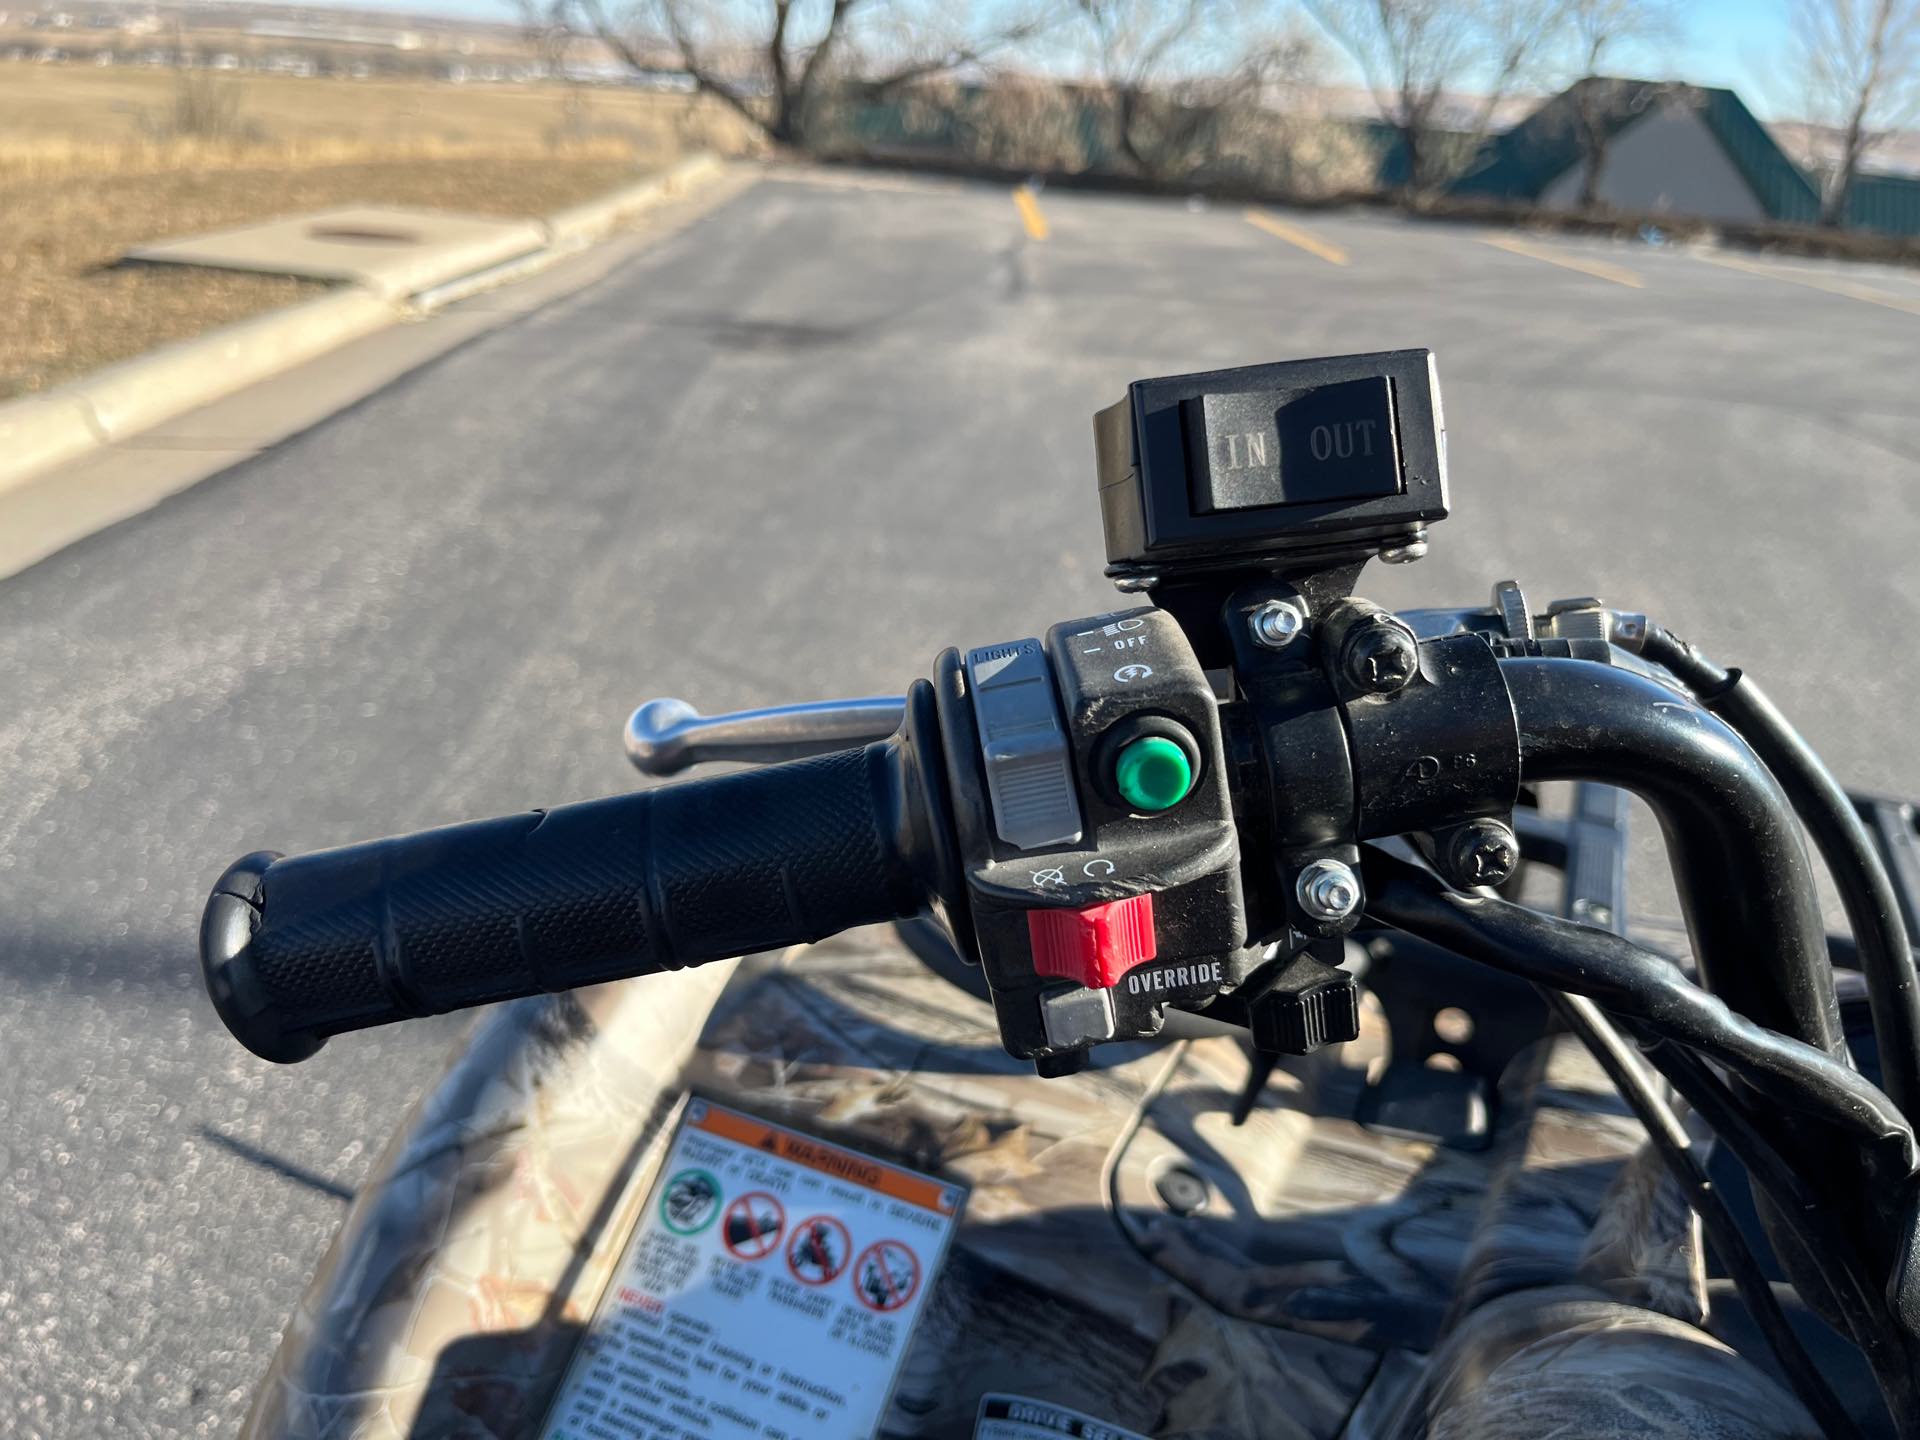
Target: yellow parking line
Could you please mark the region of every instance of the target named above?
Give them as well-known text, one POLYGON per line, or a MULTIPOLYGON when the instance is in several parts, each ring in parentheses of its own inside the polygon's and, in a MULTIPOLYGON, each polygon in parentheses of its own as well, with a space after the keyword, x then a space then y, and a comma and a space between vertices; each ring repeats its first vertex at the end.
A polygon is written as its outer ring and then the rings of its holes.
POLYGON ((1244 216, 1247 222, 1268 233, 1331 264, 1345 266, 1349 264, 1349 257, 1343 249, 1320 239, 1288 223, 1259 210, 1249 208, 1244 216))
POLYGON ((1014 188, 1012 193, 1014 202, 1020 214, 1027 236, 1034 240, 1046 240, 1050 233, 1050 226, 1038 203, 1037 197, 1030 187, 1024 185, 1014 188))
POLYGON ((1507 235, 1486 235, 1479 237, 1484 243, 1508 252, 1537 260, 1631 288, 1643 288, 1643 282, 1634 272, 1606 262, 1553 251, 1507 235))
POLYGON ((1847 280, 1784 270, 1730 256, 1701 253, 1696 257, 1705 262, 1747 273, 1784 281, 1913 314, 1920 314, 1920 301, 1908 299, 1847 280))

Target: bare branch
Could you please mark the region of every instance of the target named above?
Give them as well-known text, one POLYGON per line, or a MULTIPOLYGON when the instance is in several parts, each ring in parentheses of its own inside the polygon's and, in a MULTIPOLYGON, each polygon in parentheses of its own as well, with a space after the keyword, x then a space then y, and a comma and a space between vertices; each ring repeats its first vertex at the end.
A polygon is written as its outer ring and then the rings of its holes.
MULTIPOLYGON (((768 118, 752 106, 745 94, 723 81, 703 62, 677 0, 664 0, 661 7, 670 36, 683 68, 699 92, 713 96, 729 106, 758 129, 766 130, 768 118)), ((637 73, 649 68, 622 30, 612 24, 599 0, 569 0, 580 8, 594 34, 628 68, 637 73)))
POLYGON ((880 99, 916 82, 981 64, 1032 39, 1048 28, 1052 22, 1046 18, 1035 18, 1014 23, 977 41, 943 49, 937 54, 903 62, 882 74, 859 81, 860 92, 869 99, 880 99))
POLYGON ((1306 11, 1359 65, 1384 119, 1399 135, 1407 157, 1410 192, 1425 195, 1448 182, 1471 157, 1489 130, 1500 104, 1516 85, 1529 78, 1560 32, 1564 0, 1304 0, 1306 11), (1475 83, 1485 88, 1465 136, 1443 133, 1438 122, 1447 92, 1475 83))
POLYGON ((808 56, 800 77, 797 96, 794 97, 796 114, 804 115, 805 107, 828 57, 843 35, 849 17, 863 0, 834 0, 825 31, 808 56))
POLYGON ((1621 85, 1604 77, 1609 59, 1623 48, 1671 35, 1676 23, 1670 0, 1565 0, 1566 43, 1570 51, 1567 67, 1576 83, 1572 93, 1573 124, 1582 155, 1581 186, 1578 202, 1582 209, 1593 209, 1601 206, 1601 184, 1616 128, 1614 110, 1622 93, 1621 85))
POLYGON ((1081 54, 1103 83, 1110 140, 1136 172, 1165 179, 1220 160, 1217 144, 1229 107, 1257 111, 1263 86, 1278 67, 1274 57, 1286 50, 1297 69, 1305 53, 1299 32, 1279 41, 1265 30, 1273 8, 1257 0, 1075 0, 1081 54))
POLYGON ((1809 120, 1839 131, 1839 151, 1824 185, 1822 222, 1831 225, 1844 224, 1853 186, 1863 162, 1888 134, 1920 115, 1920 0, 1797 0, 1793 11, 1792 58, 1803 75, 1809 120))
MULTIPOLYGON (((925 79, 972 65, 1038 34, 1047 22, 1044 11, 1006 23, 994 30, 933 38, 943 12, 930 5, 923 10, 904 0, 757 0, 750 7, 746 0, 637 0, 659 16, 684 69, 700 92, 718 97, 777 144, 802 145, 818 142, 833 113, 826 100, 883 98, 925 79), (723 50, 715 39, 735 28, 731 23, 753 9, 764 19, 744 40, 723 50), (737 68, 741 56, 747 57, 753 75, 742 75, 737 68), (884 15, 885 24, 867 23, 884 15)), ((556 4, 577 4, 609 47, 631 68, 643 64, 632 43, 608 20, 604 0, 546 0, 556 4)), ((1070 0, 1030 0, 1057 10, 1070 0)))

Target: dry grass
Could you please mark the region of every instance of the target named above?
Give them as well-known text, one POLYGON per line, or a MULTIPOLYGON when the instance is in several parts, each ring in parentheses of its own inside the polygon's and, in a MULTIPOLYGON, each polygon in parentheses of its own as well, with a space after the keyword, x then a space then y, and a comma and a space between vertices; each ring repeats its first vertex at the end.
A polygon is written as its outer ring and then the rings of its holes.
MULTIPOLYGON (((726 112, 670 95, 551 85, 455 85, 413 80, 302 79, 248 75, 215 80, 237 94, 240 115, 268 146, 445 146, 470 149, 539 145, 561 138, 605 137, 640 147, 703 136, 717 143, 739 143, 739 127, 726 112)), ((182 77, 169 70, 0 63, 0 154, 29 153, 40 147, 97 152, 150 145, 176 107, 182 77)))
POLYGON ((726 117, 677 97, 595 92, 582 106, 557 87, 464 88, 421 83, 251 78, 233 81, 244 134, 225 140, 164 134, 179 80, 168 74, 0 64, 0 399, 40 389, 98 366, 317 293, 321 286, 293 279, 158 267, 110 268, 133 244, 338 204, 408 204, 481 214, 536 215, 593 197, 702 145, 737 152, 747 139, 726 117))

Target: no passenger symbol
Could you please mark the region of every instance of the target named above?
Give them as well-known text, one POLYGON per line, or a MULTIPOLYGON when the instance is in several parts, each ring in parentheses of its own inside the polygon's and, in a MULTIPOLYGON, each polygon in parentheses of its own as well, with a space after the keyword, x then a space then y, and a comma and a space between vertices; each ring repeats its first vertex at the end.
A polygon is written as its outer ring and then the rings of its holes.
POLYGON ((851 1256, 851 1237, 845 1225, 833 1216, 813 1216, 796 1224, 788 1244, 786 1258, 790 1270, 801 1283, 814 1286, 830 1283, 844 1272, 851 1256))

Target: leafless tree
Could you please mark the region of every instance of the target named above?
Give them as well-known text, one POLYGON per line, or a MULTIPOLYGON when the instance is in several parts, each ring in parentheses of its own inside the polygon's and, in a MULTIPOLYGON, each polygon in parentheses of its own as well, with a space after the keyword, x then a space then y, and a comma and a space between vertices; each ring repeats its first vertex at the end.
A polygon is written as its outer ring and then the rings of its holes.
POLYGON ((556 141, 577 139, 589 129, 588 100, 585 89, 571 69, 570 61, 576 34, 571 16, 569 0, 517 0, 522 30, 534 55, 542 78, 563 85, 561 121, 552 138, 556 141))
POLYGON ((1584 164, 1579 205, 1590 210, 1598 206, 1600 185, 1614 131, 1609 116, 1611 88, 1605 84, 1603 67, 1620 48, 1671 33, 1674 19, 1665 0, 1567 0, 1565 18, 1578 82, 1572 95, 1584 164))
MULTIPOLYGON (((721 0, 647 0, 645 11, 662 32, 698 90, 728 105, 776 144, 804 147, 830 86, 842 86, 868 99, 881 99, 919 81, 983 63, 1040 32, 1053 17, 1037 8, 973 28, 933 4, 910 15, 903 10, 904 0, 756 0, 740 5, 721 0)), ((582 11, 593 31, 632 69, 647 68, 626 27, 613 23, 601 0, 568 0, 582 11)))
POLYGON ((1852 189, 1861 164, 1889 132, 1911 122, 1920 111, 1920 0, 1795 0, 1792 34, 1793 59, 1805 82, 1809 119, 1840 131, 1840 148, 1823 188, 1821 223, 1835 227, 1844 224, 1852 189))
POLYGON ((1265 92, 1296 79, 1312 68, 1318 48, 1298 30, 1273 32, 1267 5, 1252 0, 1076 0, 1093 67, 1112 107, 1112 132, 1118 148, 1134 171, 1158 179, 1188 174, 1202 159, 1220 118, 1227 110, 1259 104, 1265 92))
POLYGON ((1307 11, 1358 62, 1383 117, 1399 137, 1405 153, 1408 191, 1416 198, 1430 195, 1456 176, 1481 148, 1504 97, 1529 79, 1555 44, 1564 20, 1564 0, 1304 0, 1307 11), (1483 91, 1461 127, 1444 126, 1446 97, 1472 84, 1483 91))
POLYGON ((572 39, 566 0, 516 0, 521 31, 541 70, 543 78, 555 78, 563 71, 565 55, 572 39))

